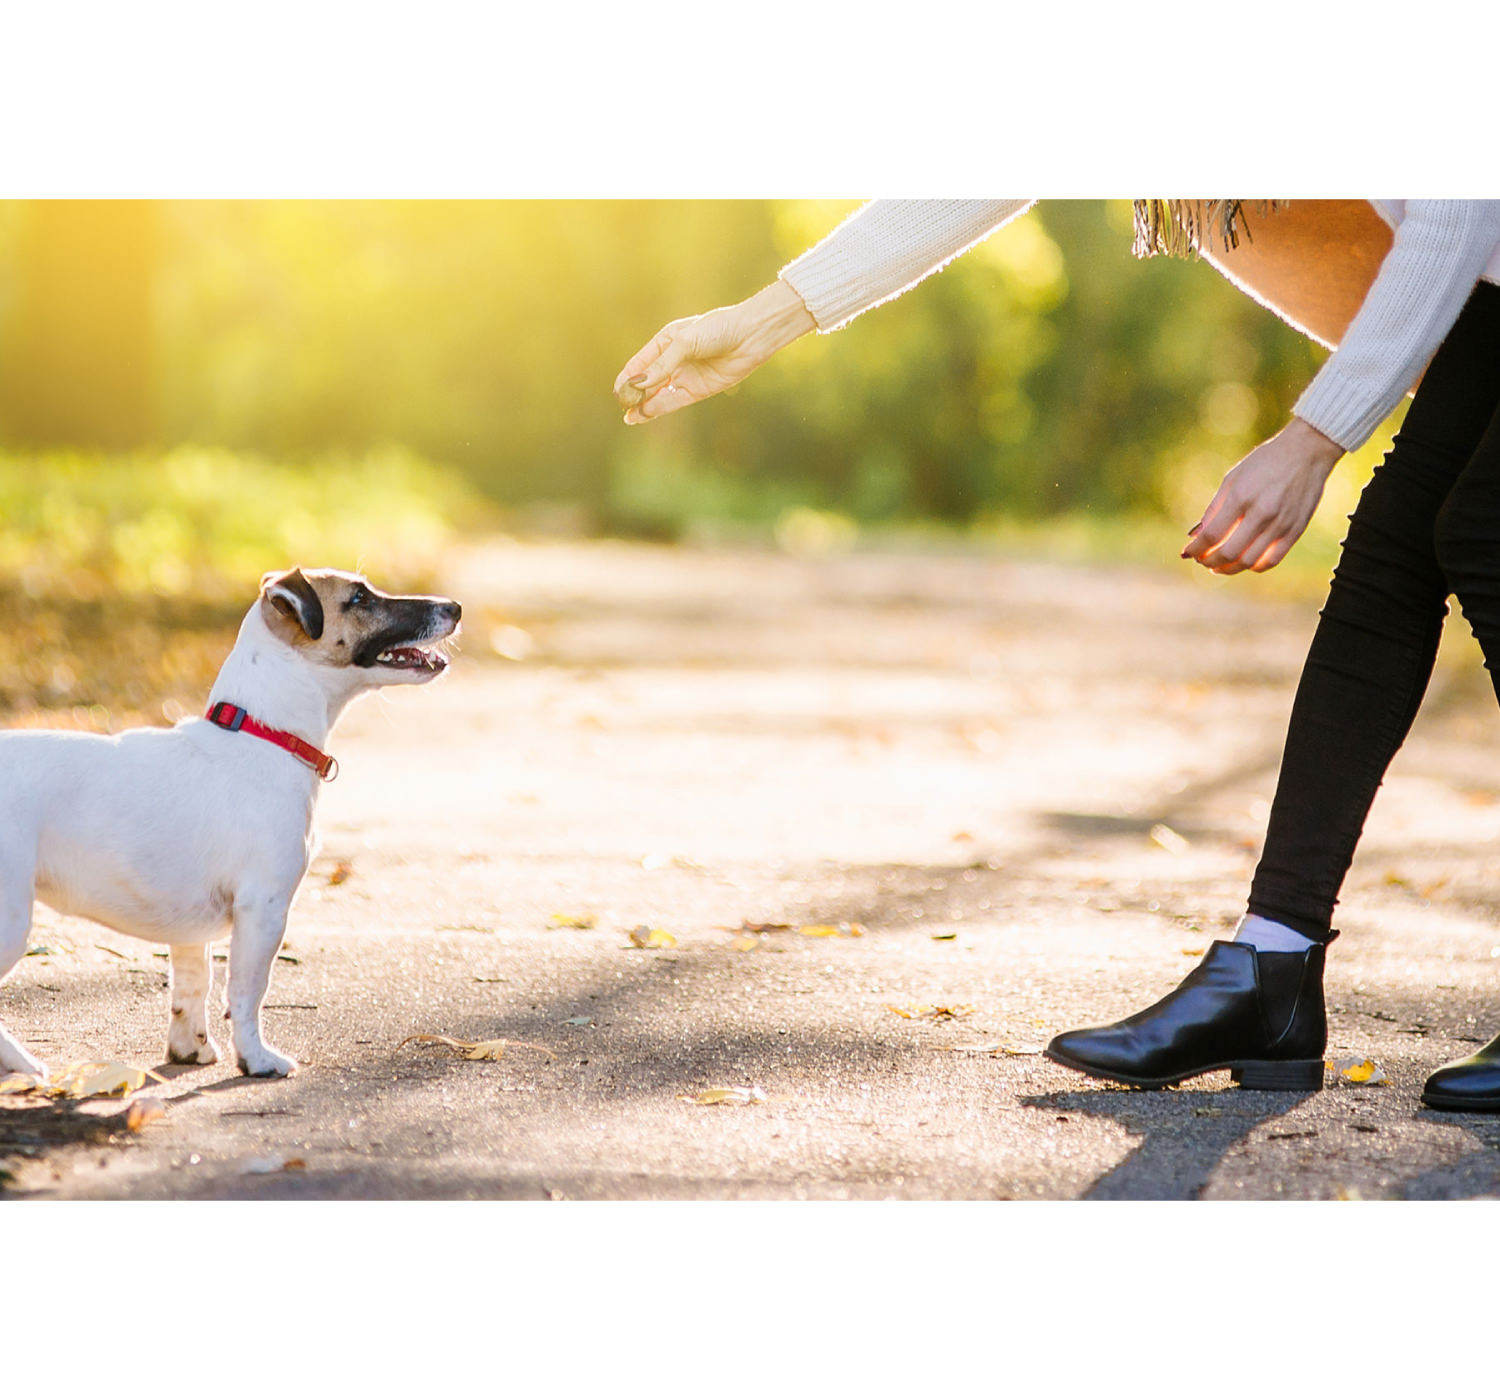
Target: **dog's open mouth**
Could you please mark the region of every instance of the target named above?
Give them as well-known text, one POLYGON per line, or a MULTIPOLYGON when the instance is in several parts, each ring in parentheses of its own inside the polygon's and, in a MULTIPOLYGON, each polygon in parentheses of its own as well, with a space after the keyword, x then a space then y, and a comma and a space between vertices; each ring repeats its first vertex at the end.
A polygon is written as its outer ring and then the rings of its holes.
POLYGON ((412 645, 385 648, 374 657, 374 664, 385 668, 436 674, 445 670, 448 665, 448 658, 441 650, 424 648, 412 645))

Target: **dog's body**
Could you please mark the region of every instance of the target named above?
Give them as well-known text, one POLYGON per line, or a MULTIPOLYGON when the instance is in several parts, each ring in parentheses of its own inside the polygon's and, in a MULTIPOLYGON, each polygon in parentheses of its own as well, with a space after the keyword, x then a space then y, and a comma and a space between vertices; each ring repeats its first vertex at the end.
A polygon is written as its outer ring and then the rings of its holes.
MULTIPOLYGON (((288 1075, 296 1062, 263 1043, 259 1013, 292 901, 316 849, 312 818, 321 777, 308 760, 254 734, 191 718, 170 729, 138 729, 111 737, 50 731, 0 733, 0 979, 24 956, 34 899, 134 936, 171 945, 172 1009, 167 1048, 173 1060, 210 1063, 218 1058, 207 1024, 211 941, 232 929, 228 997, 234 1047, 241 1070, 252 1075, 288 1075)), ((369 688, 431 680, 447 666, 444 655, 422 648, 455 632, 461 608, 449 599, 383 596, 353 574, 297 571, 267 577, 210 694, 210 707, 219 702, 318 751, 347 702, 369 688)), ((0 1068, 41 1075, 45 1068, 0 1025, 0 1068)))

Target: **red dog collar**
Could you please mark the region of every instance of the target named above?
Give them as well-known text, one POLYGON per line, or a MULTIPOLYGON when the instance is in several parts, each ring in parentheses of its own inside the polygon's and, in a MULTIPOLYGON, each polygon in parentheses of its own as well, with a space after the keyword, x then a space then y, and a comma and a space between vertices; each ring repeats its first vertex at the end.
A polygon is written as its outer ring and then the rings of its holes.
POLYGON ((215 725, 231 732, 243 732, 281 747, 312 768, 323 781, 332 781, 338 774, 337 760, 289 732, 262 725, 241 708, 223 701, 210 705, 205 717, 215 725))

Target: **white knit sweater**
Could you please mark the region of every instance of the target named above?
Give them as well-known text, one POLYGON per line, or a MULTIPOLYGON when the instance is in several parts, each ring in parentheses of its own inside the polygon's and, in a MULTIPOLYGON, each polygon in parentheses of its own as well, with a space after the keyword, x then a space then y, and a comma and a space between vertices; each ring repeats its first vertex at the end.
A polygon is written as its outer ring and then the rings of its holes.
MULTIPOLYGON (((1394 242, 1361 308, 1336 349, 1295 404, 1293 412, 1348 451, 1361 446, 1408 391, 1457 318, 1477 279, 1500 282, 1500 200, 1370 201, 1395 232, 1394 242)), ((838 329, 866 310, 896 297, 1032 206, 1033 200, 877 200, 859 209, 823 241, 784 268, 779 276, 799 294, 822 332, 838 329)))

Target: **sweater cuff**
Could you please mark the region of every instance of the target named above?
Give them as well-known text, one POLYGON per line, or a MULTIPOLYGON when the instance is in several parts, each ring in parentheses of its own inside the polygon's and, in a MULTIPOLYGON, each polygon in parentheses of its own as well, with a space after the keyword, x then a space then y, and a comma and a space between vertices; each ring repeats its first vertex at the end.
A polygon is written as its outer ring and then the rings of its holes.
POLYGON ((824 240, 782 269, 778 276, 800 296, 821 332, 837 330, 861 313, 894 298, 938 270, 1030 206, 1035 200, 876 200, 860 208, 824 240))
POLYGON ((806 255, 783 268, 777 276, 798 294, 815 320, 819 331, 825 333, 840 328, 867 307, 869 300, 862 259, 845 247, 836 246, 819 251, 816 257, 806 255))
POLYGON ((1382 396, 1371 393, 1366 378, 1343 374, 1340 367, 1330 362, 1313 380, 1293 406, 1293 413, 1350 453, 1362 446, 1380 425, 1389 411, 1382 396))

